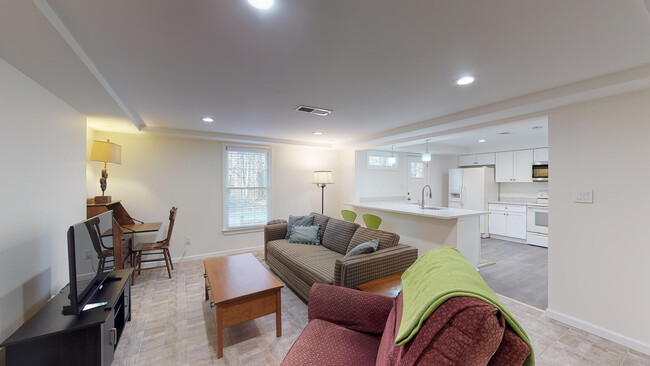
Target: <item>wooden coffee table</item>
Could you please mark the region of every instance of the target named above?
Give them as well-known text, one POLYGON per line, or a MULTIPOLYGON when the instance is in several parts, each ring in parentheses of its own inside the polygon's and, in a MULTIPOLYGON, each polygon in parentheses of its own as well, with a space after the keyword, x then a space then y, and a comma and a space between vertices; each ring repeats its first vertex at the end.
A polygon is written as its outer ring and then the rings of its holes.
POLYGON ((216 307, 218 358, 223 358, 223 329, 238 324, 269 314, 276 313, 276 336, 280 338, 282 334, 281 321, 281 290, 283 286, 251 253, 236 255, 204 260, 206 283, 206 300, 211 300, 210 306, 216 307))
POLYGON ((396 297, 402 289, 401 278, 402 273, 398 273, 391 275, 373 280, 357 286, 358 289, 363 291, 386 296, 392 297, 396 297))

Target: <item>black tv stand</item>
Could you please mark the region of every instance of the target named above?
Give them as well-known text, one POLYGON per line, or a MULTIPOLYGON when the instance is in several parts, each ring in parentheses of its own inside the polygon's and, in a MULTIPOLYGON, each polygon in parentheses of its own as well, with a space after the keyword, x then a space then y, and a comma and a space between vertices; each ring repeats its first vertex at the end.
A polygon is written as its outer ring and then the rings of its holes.
POLYGON ((96 292, 88 303, 106 303, 106 305, 86 310, 77 315, 63 315, 61 309, 69 303, 67 287, 54 297, 34 316, 25 323, 0 346, 6 347, 6 365, 111 365, 116 348, 127 321, 131 320, 131 307, 130 284, 132 268, 113 271, 105 281, 101 290, 96 292))

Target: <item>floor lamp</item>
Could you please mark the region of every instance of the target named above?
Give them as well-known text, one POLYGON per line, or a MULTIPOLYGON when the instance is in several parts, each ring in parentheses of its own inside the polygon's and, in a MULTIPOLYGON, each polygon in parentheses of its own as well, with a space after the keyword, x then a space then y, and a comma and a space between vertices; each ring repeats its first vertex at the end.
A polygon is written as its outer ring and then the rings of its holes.
POLYGON ((312 183, 316 185, 321 188, 322 192, 322 204, 321 213, 324 214, 324 189, 327 184, 334 184, 332 173, 331 171, 314 171, 314 174, 312 183))

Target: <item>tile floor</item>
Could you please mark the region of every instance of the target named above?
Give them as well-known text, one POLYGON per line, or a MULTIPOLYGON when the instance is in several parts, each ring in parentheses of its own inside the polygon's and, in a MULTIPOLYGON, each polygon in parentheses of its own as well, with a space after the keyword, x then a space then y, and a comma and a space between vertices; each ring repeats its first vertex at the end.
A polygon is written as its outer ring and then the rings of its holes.
MULTIPOLYGON (((275 315, 270 315, 229 328, 224 331, 224 358, 216 359, 216 328, 214 312, 204 298, 204 285, 202 260, 177 264, 170 280, 165 269, 148 270, 136 278, 136 284, 132 289, 132 320, 125 329, 116 352, 114 365, 242 365, 279 365, 286 353, 307 323, 307 306, 288 289, 282 289, 282 307, 283 337, 275 338, 275 315)), ((630 350, 622 346, 546 318, 541 310, 501 296, 500 300, 507 306, 529 334, 535 351, 538 366, 596 365, 601 366, 650 366, 650 357, 630 350)), ((257 251, 256 255, 259 259, 262 253, 257 251)))

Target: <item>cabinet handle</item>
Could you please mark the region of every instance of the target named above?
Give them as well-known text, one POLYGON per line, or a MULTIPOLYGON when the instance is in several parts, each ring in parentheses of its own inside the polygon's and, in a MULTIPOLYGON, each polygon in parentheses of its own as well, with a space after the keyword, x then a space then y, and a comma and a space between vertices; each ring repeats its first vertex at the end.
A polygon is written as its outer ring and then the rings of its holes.
POLYGON ((110 343, 112 345, 117 345, 117 329, 115 328, 111 328, 109 332, 110 332, 110 338, 111 336, 110 343))

